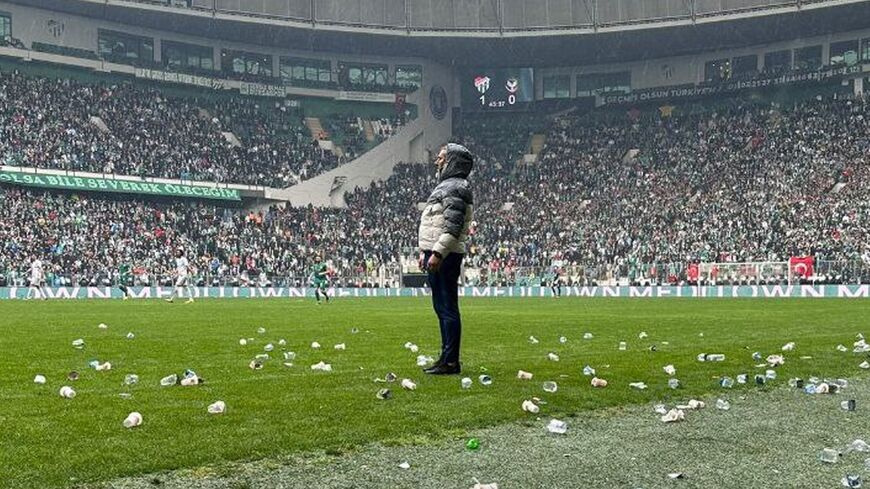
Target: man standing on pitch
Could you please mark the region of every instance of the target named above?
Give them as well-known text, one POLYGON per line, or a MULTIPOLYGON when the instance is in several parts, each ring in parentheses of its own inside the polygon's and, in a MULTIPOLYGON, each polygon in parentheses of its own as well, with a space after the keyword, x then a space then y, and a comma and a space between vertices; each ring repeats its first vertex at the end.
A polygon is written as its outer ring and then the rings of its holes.
POLYGON ((436 160, 438 184, 428 198, 422 215, 419 229, 420 267, 428 272, 428 283, 431 289, 434 309, 439 319, 442 342, 442 354, 433 366, 423 371, 428 374, 456 374, 461 373, 460 354, 461 321, 458 300, 458 282, 470 224, 472 220, 473 196, 467 179, 473 167, 473 155, 463 146, 451 143, 441 149, 436 160))

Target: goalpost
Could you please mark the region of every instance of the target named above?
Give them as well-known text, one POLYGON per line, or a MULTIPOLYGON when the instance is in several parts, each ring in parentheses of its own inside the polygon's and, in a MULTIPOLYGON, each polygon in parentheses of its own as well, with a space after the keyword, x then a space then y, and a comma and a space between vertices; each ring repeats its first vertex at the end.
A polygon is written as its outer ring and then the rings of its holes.
POLYGON ((780 284, 784 282, 790 286, 795 280, 794 272, 788 261, 780 262, 740 262, 698 263, 698 277, 700 282, 712 285, 738 285, 743 284, 750 285, 767 284, 772 281, 780 284))

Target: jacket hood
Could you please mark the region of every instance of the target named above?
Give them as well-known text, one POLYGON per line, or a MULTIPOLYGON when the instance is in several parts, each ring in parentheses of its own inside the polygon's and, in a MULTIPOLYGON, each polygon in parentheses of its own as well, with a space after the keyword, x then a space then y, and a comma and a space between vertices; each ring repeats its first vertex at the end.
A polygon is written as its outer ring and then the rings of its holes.
POLYGON ((467 148, 461 145, 453 143, 446 144, 447 151, 446 158, 446 164, 440 175, 439 182, 450 178, 461 178, 466 179, 472 170, 473 166, 473 156, 467 148))

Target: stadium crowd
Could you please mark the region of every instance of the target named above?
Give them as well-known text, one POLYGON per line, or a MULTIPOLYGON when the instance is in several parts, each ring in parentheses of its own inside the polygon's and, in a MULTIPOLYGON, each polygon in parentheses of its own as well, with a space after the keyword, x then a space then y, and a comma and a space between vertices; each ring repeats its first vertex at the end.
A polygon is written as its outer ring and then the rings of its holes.
MULTIPOLYGON (((870 106, 863 98, 821 97, 781 106, 728 99, 699 111, 672 114, 611 111, 543 120, 532 116, 499 120, 477 117, 466 122, 459 132, 478 157, 472 181, 475 192, 475 216, 466 266, 468 283, 509 284, 538 279, 554 266, 563 268, 568 283, 588 283, 610 277, 671 282, 685 280, 685 267, 692 262, 788 261, 790 256, 812 255, 819 261, 863 263, 864 274, 870 267, 870 248, 866 239, 870 224, 870 160, 870 106), (536 162, 522 162, 531 134, 547 133, 546 143, 536 162)), ((129 260, 146 274, 138 280, 167 281, 173 248, 183 247, 196 262, 204 283, 254 283, 303 284, 315 254, 322 254, 333 266, 339 285, 367 285, 375 276, 392 277, 403 264, 414 263, 418 206, 436 183, 431 165, 403 164, 385 181, 346 194, 346 209, 273 207, 257 213, 210 204, 129 199, 96 195, 68 196, 0 186, 0 269, 23 274, 29 256, 38 255, 53 266, 57 276, 87 284, 111 281, 117 262, 129 260)), ((737 282, 752 278, 722 277, 737 282)))
POLYGON ((365 150, 365 140, 347 138, 342 161, 330 151, 321 149, 302 124, 302 117, 285 105, 243 97, 186 98, 168 95, 154 88, 130 83, 87 83, 65 78, 49 78, 26 75, 16 72, 1 72, 0 77, 0 164, 191 180, 200 180, 277 187, 287 187, 331 169, 365 150), (236 140, 226 138, 224 133, 232 133, 236 140))

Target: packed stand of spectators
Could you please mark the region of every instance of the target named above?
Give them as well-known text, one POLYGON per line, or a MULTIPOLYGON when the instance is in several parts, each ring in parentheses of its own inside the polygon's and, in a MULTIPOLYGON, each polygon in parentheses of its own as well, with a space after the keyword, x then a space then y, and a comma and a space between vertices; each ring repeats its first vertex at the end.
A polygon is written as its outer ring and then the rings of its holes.
MULTIPOLYGON (((127 83, 109 84, 85 83, 73 80, 26 76, 16 72, 2 72, 0 76, 0 164, 180 179, 286 187, 334 168, 341 162, 332 152, 321 149, 302 124, 302 116, 280 103, 243 97, 178 98, 142 85, 127 83), (223 132, 230 132, 237 136, 239 145, 225 139, 223 132), (100 126, 92 117, 99 118, 106 125, 100 126)), ((354 154, 362 149, 352 148, 354 154)))
MULTIPOLYGON (((703 111, 671 115, 623 111, 563 117, 550 121, 512 116, 510 120, 485 119, 466 122, 462 139, 478 157, 471 179, 475 195, 475 214, 465 266, 472 283, 509 284, 542 277, 558 267, 567 283, 593 283, 614 276, 670 282, 685 280, 685 266, 699 262, 788 261, 789 257, 811 255, 819 262, 861 263, 864 275, 870 267, 870 247, 866 238, 870 229, 870 104, 861 98, 819 98, 783 106, 730 100, 703 111), (546 143, 536 163, 522 162, 531 134, 547 133, 546 143)), ((109 279, 113 264, 128 257, 152 277, 166 277, 174 247, 189 249, 206 282, 303 284, 314 253, 322 253, 342 284, 360 284, 375 276, 390 276, 403 264, 415 263, 419 206, 436 183, 432 165, 403 164, 386 180, 346 194, 344 209, 274 207, 259 214, 207 204, 169 203, 93 195, 74 197, 3 187, 0 191, 0 270, 23 272, 28 256, 37 255, 58 269, 97 282, 109 279)))

